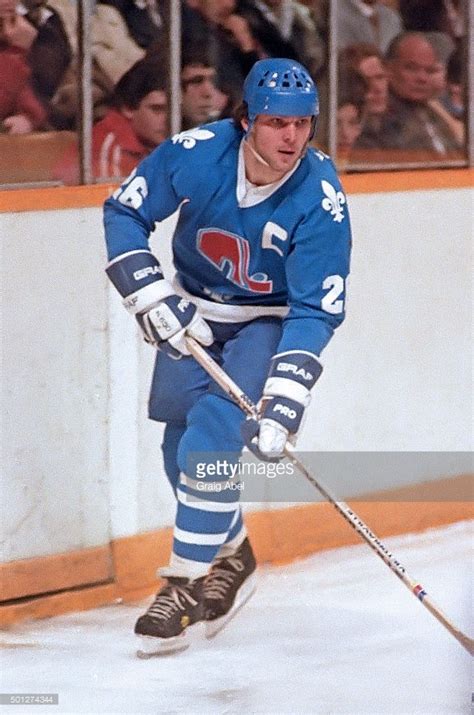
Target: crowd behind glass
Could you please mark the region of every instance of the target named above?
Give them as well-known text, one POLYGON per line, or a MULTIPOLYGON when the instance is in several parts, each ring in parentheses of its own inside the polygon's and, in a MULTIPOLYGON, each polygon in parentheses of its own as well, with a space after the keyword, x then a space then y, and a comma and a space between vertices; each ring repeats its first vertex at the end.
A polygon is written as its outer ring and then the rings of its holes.
MULTIPOLYGON (((244 77, 256 60, 267 57, 289 57, 300 61, 310 70, 319 88, 322 108, 314 144, 328 150, 329 106, 337 113, 336 158, 340 169, 398 163, 462 162, 466 160, 467 30, 467 3, 462 0, 339 0, 334 4, 327 0, 181 0, 181 124, 183 130, 219 118, 230 117, 238 104, 244 77), (337 50, 337 100, 330 97, 329 49, 335 38, 337 50)), ((15 182, 15 159, 24 151, 34 156, 35 144, 52 141, 41 179, 69 184, 80 183, 77 131, 80 117, 77 0, 0 0, 0 151, 4 157, 0 183, 15 182)), ((92 9, 91 26, 93 126, 92 135, 92 171, 95 182, 126 176, 136 164, 169 134, 169 3, 162 0, 99 0, 92 9)))

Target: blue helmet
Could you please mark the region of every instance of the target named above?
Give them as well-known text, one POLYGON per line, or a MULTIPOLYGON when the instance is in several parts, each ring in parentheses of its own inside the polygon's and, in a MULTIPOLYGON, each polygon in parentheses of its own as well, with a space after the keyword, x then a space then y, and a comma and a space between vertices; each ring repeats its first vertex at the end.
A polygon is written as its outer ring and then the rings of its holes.
POLYGON ((316 118, 319 113, 319 102, 317 89, 309 73, 304 66, 294 60, 274 58, 269 58, 255 62, 244 83, 243 92, 243 99, 247 104, 249 125, 251 126, 258 114, 282 116, 311 116, 316 118))

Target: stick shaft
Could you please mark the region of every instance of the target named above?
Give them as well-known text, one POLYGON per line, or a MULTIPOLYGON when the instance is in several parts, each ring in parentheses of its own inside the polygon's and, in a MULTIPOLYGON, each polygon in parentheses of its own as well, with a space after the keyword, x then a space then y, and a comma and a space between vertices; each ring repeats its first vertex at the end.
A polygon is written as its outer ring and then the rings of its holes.
MULTIPOLYGON (((305 466, 294 454, 293 448, 288 442, 283 453, 335 509, 419 600, 427 609, 458 641, 470 654, 474 656, 474 640, 458 629, 433 602, 424 589, 422 585, 410 577, 401 563, 397 560, 357 514, 344 501, 338 501, 325 486, 310 473, 305 466)), ((187 336, 187 346, 194 358, 219 385, 241 408, 247 415, 255 418, 257 414, 257 408, 250 399, 226 373, 193 338, 187 336)))

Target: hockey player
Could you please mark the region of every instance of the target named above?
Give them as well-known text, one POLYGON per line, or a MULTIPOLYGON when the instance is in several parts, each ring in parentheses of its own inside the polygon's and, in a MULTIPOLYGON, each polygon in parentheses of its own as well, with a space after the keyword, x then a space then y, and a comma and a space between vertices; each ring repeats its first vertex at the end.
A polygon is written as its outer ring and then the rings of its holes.
POLYGON ((147 157, 105 204, 105 228, 109 259, 107 274, 122 296, 125 307, 135 316, 146 340, 158 348, 149 402, 149 417, 165 424, 163 451, 166 472, 178 501, 170 566, 159 572, 167 581, 146 613, 136 621, 135 632, 142 636, 143 652, 156 653, 186 648, 189 627, 204 620, 208 637, 215 634, 253 592, 256 563, 242 519, 238 490, 217 490, 227 475, 219 474, 217 456, 223 452, 237 460, 245 443, 263 459, 278 459, 288 438, 295 439, 313 387, 322 370, 319 356, 344 316, 345 283, 348 274, 351 237, 347 205, 331 160, 321 152, 309 148, 319 110, 317 90, 306 69, 293 60, 267 59, 256 62, 245 81, 242 104, 235 118, 223 120, 173 136, 147 157), (185 341, 188 334, 200 342, 252 399, 263 404, 260 422, 246 423, 240 409, 227 398, 189 354, 185 341), (156 224, 180 208, 172 244, 176 276, 172 285, 164 278, 158 261, 150 251, 148 239, 156 224), (198 474, 193 456, 201 455, 198 474))

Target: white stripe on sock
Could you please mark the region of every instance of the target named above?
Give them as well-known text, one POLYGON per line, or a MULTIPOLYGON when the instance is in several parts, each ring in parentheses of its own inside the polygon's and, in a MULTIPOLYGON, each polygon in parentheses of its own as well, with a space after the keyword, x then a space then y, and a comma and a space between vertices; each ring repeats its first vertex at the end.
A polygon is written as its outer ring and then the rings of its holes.
POLYGON ((201 499, 194 495, 190 495, 177 488, 177 497, 179 501, 189 507, 201 510, 201 511, 216 512, 234 512, 239 502, 230 502, 232 503, 210 501, 205 499, 201 499))
POLYGON ((174 526, 174 537, 178 540, 184 543, 200 545, 219 546, 225 542, 228 532, 213 534, 203 534, 184 530, 174 526))

